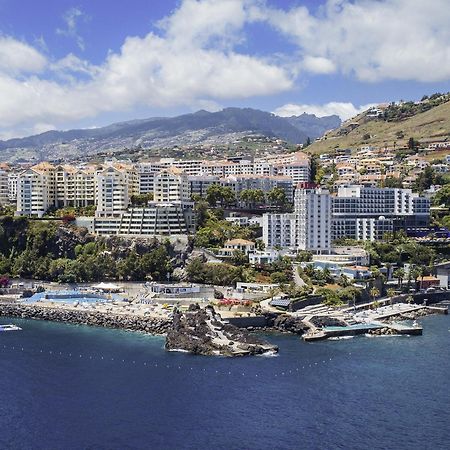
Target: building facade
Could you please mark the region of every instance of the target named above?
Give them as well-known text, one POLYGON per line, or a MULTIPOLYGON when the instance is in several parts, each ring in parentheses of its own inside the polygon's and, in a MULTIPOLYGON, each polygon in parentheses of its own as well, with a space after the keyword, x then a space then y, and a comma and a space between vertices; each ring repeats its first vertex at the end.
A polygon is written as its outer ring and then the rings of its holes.
POLYGON ((361 240, 379 240, 383 238, 384 234, 404 230, 408 227, 428 225, 429 219, 430 203, 428 199, 420 196, 409 189, 367 187, 359 185, 339 186, 336 196, 332 197, 332 240, 346 237, 361 240))
POLYGON ((299 188, 295 190, 294 209, 294 213, 280 214, 265 214, 263 217, 263 240, 267 248, 288 248, 294 250, 307 250, 316 253, 329 253, 331 249, 331 199, 329 191, 323 189, 307 188, 308 189, 299 188))

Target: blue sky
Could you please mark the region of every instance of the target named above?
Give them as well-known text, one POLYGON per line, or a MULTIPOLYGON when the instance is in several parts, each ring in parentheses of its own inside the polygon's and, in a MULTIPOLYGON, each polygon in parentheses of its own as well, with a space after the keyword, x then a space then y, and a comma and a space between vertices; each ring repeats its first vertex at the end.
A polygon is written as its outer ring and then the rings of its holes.
POLYGON ((402 99, 418 99, 424 94, 449 90, 450 72, 450 41, 448 0, 215 0, 130 0, 126 1, 96 0, 0 0, 0 139, 57 129, 99 126, 115 121, 154 116, 168 116, 202 109, 215 110, 228 106, 255 107, 283 115, 300 114, 305 111, 323 115, 336 113, 345 119, 371 104, 402 99))

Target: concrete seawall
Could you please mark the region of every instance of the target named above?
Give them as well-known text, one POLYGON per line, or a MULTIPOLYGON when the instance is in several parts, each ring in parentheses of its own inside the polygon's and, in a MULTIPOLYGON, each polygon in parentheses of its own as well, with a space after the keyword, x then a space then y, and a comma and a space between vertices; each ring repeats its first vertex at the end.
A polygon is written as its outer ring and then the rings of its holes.
POLYGON ((0 305, 0 317, 14 317, 28 319, 46 320, 69 323, 120 329, 143 332, 151 334, 165 334, 171 325, 171 321, 162 318, 148 317, 110 313, 104 313, 97 311, 87 311, 62 308, 42 307, 40 306, 6 303, 0 305))

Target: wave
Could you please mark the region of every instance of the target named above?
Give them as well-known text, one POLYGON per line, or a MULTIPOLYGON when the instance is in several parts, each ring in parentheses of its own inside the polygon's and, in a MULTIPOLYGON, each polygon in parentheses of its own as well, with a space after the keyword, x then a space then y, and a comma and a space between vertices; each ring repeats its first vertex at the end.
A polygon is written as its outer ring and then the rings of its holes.
POLYGON ((279 353, 274 351, 270 351, 263 353, 256 356, 265 357, 278 357, 279 355, 279 353))
POLYGON ((401 334, 392 334, 380 335, 367 333, 363 335, 366 337, 372 338, 377 337, 398 337, 405 336, 407 335, 401 334))

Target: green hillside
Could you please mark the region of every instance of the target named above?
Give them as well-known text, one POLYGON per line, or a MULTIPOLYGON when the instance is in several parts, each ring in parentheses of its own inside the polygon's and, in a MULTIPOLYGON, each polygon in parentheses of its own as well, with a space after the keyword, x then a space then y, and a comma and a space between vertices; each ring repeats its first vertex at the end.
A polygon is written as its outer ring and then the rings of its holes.
POLYGON ((314 153, 327 153, 336 148, 350 148, 355 149, 363 145, 372 145, 378 147, 402 148, 407 146, 408 139, 412 137, 424 144, 433 141, 439 141, 450 140, 450 102, 446 96, 446 101, 425 112, 412 111, 413 116, 405 118, 396 118, 390 122, 382 118, 370 119, 365 112, 343 123, 341 127, 328 133, 320 141, 316 141, 307 149, 314 153))

